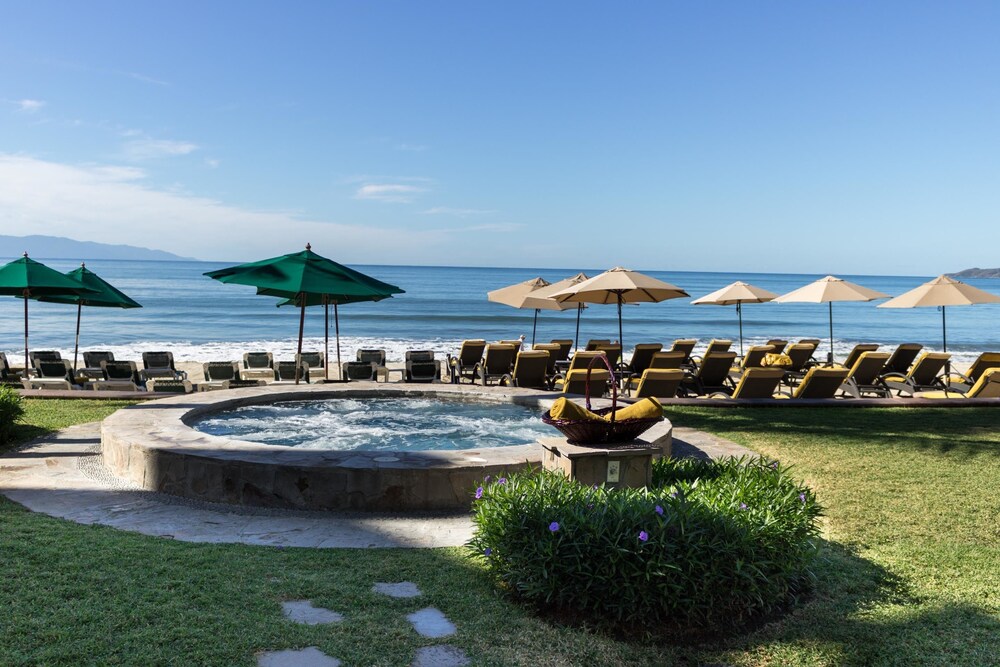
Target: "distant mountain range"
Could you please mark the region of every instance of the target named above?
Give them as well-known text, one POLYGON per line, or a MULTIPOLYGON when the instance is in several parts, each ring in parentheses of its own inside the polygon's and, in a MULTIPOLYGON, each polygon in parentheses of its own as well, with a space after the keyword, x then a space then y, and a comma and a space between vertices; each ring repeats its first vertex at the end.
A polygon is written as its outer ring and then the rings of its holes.
POLYGON ((952 276, 962 278, 1000 278, 1000 268, 989 269, 971 268, 956 273, 948 274, 952 276))
POLYGON ((9 258, 16 258, 27 252, 31 258, 44 259, 107 260, 150 260, 157 261, 186 260, 191 258, 182 257, 165 251, 126 245, 117 245, 75 240, 69 238, 39 235, 21 236, 10 236, 0 235, 0 257, 9 258))

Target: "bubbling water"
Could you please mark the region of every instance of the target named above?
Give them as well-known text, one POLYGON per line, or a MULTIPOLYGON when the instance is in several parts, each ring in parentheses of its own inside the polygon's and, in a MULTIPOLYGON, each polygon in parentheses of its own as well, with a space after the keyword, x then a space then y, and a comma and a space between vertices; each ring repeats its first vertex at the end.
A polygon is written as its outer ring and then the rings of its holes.
POLYGON ((539 409, 505 402, 475 402, 441 399, 415 398, 345 398, 310 401, 291 401, 243 407, 210 415, 193 424, 194 428, 205 433, 267 444, 288 446, 304 449, 337 450, 458 450, 521 445, 534 442, 537 438, 556 434, 551 428, 541 422, 539 409))

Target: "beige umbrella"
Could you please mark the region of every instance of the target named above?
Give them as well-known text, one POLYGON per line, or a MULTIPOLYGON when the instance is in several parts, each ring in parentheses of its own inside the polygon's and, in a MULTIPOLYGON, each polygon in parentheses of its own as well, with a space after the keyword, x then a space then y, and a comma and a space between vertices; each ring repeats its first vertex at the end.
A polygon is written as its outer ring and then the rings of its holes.
POLYGON ((622 304, 627 303, 656 302, 689 296, 685 291, 673 285, 622 267, 617 267, 551 295, 553 299, 562 302, 606 304, 616 303, 618 308, 619 342, 624 347, 622 331, 622 304))
POLYGON ((774 302, 829 303, 830 341, 830 351, 828 357, 828 363, 833 363, 833 330, 832 307, 833 302, 866 302, 882 298, 889 298, 887 294, 858 285, 833 276, 826 277, 773 299, 774 302))
POLYGON ((941 309, 942 323, 943 351, 947 351, 946 326, 946 317, 945 310, 947 306, 960 306, 990 303, 1000 303, 1000 296, 982 290, 945 275, 940 276, 878 306, 882 308, 908 308, 937 306, 941 309))
MULTIPOLYGON (((588 276, 582 272, 573 276, 556 282, 535 291, 531 296, 531 300, 540 299, 545 299, 553 302, 551 295, 562 291, 583 281, 588 280, 588 276)), ((580 320, 581 312, 584 307, 584 303, 577 303, 576 330, 574 340, 574 348, 578 347, 580 320)))
POLYGON ((487 296, 489 301, 499 303, 520 309, 530 308, 534 310, 534 317, 532 339, 532 346, 535 342, 535 335, 539 310, 565 310, 571 307, 546 298, 541 298, 536 295, 537 291, 552 284, 540 277, 488 292, 487 296))
POLYGON ((763 303, 774 299, 779 295, 741 281, 737 281, 716 291, 691 302, 695 305, 717 305, 726 306, 735 304, 739 320, 740 354, 743 355, 743 333, 741 307, 743 303, 763 303))

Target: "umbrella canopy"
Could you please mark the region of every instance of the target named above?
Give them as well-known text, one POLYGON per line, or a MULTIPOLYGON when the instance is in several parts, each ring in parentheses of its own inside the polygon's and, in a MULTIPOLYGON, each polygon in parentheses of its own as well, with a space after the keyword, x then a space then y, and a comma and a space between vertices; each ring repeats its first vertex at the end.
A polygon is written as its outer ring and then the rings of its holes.
POLYGON ((29 360, 28 351, 29 341, 28 318, 28 302, 30 298, 42 296, 76 295, 91 294, 96 291, 59 272, 31 259, 24 253, 23 257, 0 267, 0 294, 24 297, 25 378, 28 377, 29 360))
POLYGON ((542 278, 538 277, 526 281, 488 292, 487 296, 489 301, 521 309, 534 309, 532 342, 534 346, 538 314, 539 310, 563 310, 571 308, 571 305, 565 305, 554 300, 535 296, 536 291, 548 287, 552 284, 542 278))
POLYGON ((774 299, 779 295, 741 281, 736 281, 714 292, 692 301, 693 305, 717 305, 726 306, 735 304, 739 320, 740 348, 741 357, 743 350, 742 303, 763 303, 774 299))
MULTIPOLYGON (((552 295, 589 279, 585 273, 581 272, 575 275, 553 283, 545 287, 539 288, 532 296, 532 300, 539 299, 543 299, 553 301, 552 295)), ((576 331, 574 339, 574 348, 578 347, 580 320, 582 309, 585 307, 583 303, 577 303, 576 331)))
MULTIPOLYGON (((339 320, 336 309, 338 304, 362 301, 377 301, 405 291, 397 287, 378 280, 312 252, 311 245, 307 244, 305 251, 207 272, 203 275, 226 283, 256 286, 258 294, 279 297, 292 302, 300 308, 298 351, 301 355, 305 310, 308 305, 334 304, 338 335, 338 367, 339 363, 339 320)), ((328 373, 328 362, 325 366, 328 373)))
POLYGON ((982 290, 945 275, 942 275, 878 306, 880 308, 940 307, 942 315, 943 350, 947 351, 946 326, 946 317, 945 310, 947 306, 962 306, 991 303, 1000 303, 1000 296, 982 290))
POLYGON ((674 298, 689 297, 688 293, 678 287, 638 272, 621 267, 616 267, 601 274, 578 283, 551 295, 553 299, 562 302, 606 304, 618 304, 619 342, 624 349, 621 308, 624 303, 658 302, 674 298))
POLYGON ((882 298, 889 298, 887 294, 858 285, 833 276, 827 276, 805 286, 783 295, 777 297, 771 300, 781 303, 797 302, 810 303, 829 303, 829 319, 830 351, 828 355, 828 364, 833 362, 833 330, 832 307, 833 302, 866 302, 882 298))
POLYGON ((126 309, 143 307, 138 303, 93 272, 86 268, 85 263, 81 263, 81 267, 65 274, 68 277, 94 292, 76 295, 44 295, 31 297, 38 301, 68 304, 74 304, 78 306, 73 367, 75 373, 77 363, 82 306, 95 307, 114 307, 126 309))

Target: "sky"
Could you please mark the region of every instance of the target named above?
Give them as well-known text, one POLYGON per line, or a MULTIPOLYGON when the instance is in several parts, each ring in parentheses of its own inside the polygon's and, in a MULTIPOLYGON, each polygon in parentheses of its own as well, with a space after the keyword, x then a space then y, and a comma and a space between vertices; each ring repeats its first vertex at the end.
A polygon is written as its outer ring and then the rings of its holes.
POLYGON ((245 1, 137 3, 34 0, 5 4, 0 29, 0 235, 42 234, 155 248, 205 260, 246 261, 296 251, 310 241, 317 252, 345 263, 575 268, 623 265, 634 269, 925 275, 1000 264, 1000 2, 740 2, 265 2, 245 1))

